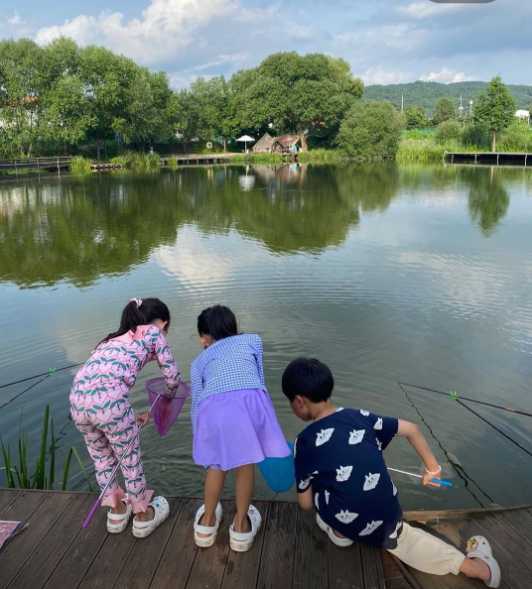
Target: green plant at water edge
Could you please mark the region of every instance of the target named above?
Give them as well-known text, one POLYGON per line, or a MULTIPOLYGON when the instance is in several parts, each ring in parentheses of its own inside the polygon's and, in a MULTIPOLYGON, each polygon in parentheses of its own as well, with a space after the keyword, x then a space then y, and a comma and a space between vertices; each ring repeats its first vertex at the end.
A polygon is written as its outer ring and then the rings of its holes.
POLYGON ((123 169, 137 173, 150 173, 159 172, 161 164, 160 156, 155 153, 146 154, 132 151, 129 151, 112 159, 111 162, 121 165, 123 169))
MULTIPOLYGON (((10 446, 0 439, 0 448, 7 487, 12 488, 43 489, 55 489, 56 457, 59 448, 54 429, 54 421, 50 414, 50 406, 46 405, 40 435, 40 443, 33 474, 30 474, 30 466, 31 460, 28 453, 28 443, 27 436, 23 431, 19 436, 17 446, 19 455, 15 458, 12 454, 10 446)), ((70 448, 63 465, 61 490, 67 490, 72 457, 76 457, 81 467, 83 466, 74 448, 70 448)))
POLYGON ((88 175, 92 172, 91 165, 91 161, 81 156, 73 157, 70 163, 70 171, 72 174, 80 176, 88 175))

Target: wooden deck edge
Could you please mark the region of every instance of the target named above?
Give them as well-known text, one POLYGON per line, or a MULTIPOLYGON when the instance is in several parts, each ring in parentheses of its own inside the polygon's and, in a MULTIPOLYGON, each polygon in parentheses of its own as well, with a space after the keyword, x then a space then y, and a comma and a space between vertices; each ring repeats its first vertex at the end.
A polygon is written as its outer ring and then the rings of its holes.
MULTIPOLYGON (((493 505, 492 507, 480 508, 451 509, 447 510, 411 510, 405 511, 403 515, 405 520, 423 522, 438 520, 452 520, 472 516, 513 511, 532 509, 532 504, 520 504, 522 505, 508 506, 493 505)), ((38 493, 43 494, 96 496, 96 492, 28 489, 16 488, 0 487, 0 491, 27 493, 38 493)), ((254 500, 259 503, 268 503, 295 504, 295 501, 284 500, 260 499, 254 500)), ((185 500, 202 500, 202 496, 198 496, 176 495, 178 496, 168 496, 168 499, 185 500)), ((235 501, 234 497, 230 496, 228 497, 222 497, 222 501, 235 501)))

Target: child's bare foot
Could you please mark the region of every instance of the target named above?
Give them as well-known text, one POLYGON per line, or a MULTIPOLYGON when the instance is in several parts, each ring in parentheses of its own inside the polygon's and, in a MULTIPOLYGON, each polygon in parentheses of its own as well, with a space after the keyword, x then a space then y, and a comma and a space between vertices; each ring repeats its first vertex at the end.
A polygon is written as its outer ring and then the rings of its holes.
POLYGON ((235 532, 242 533, 246 533, 250 532, 252 528, 251 523, 247 514, 243 517, 235 517, 233 524, 233 528, 235 532))

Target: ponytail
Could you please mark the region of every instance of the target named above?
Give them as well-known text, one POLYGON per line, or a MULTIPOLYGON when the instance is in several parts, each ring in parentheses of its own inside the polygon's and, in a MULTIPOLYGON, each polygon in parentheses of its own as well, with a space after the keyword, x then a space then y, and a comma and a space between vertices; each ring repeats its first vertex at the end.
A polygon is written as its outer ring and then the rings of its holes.
POLYGON ((130 331, 135 332, 138 326, 148 324, 158 319, 167 322, 169 327, 170 321, 170 313, 168 308, 163 302, 156 298, 147 298, 143 300, 137 298, 129 301, 122 311, 120 325, 117 331, 111 333, 101 340, 98 345, 125 334, 130 331))

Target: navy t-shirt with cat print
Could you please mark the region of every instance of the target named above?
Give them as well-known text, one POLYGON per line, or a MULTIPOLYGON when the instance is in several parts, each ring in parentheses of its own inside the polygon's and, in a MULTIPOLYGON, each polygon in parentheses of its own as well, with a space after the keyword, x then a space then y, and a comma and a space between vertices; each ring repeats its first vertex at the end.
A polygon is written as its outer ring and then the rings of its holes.
POLYGON ((302 493, 312 486, 314 504, 322 519, 341 534, 353 540, 387 548, 395 548, 402 528, 402 512, 398 499, 398 493, 386 467, 382 452, 398 432, 398 419, 374 415, 366 410, 342 409, 311 424, 298 436, 295 446, 295 465, 297 490, 302 493))

